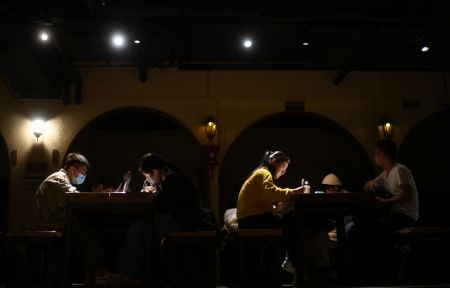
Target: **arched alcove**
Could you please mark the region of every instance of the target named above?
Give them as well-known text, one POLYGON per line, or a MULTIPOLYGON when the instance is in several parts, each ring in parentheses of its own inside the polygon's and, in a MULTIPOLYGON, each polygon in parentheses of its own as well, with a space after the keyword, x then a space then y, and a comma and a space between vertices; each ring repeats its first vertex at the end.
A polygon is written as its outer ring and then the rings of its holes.
POLYGON ((311 113, 298 113, 284 112, 268 116, 255 122, 238 136, 228 150, 223 160, 220 172, 220 207, 222 215, 225 209, 236 206, 237 195, 245 179, 253 169, 257 167, 263 155, 266 150, 280 150, 286 152, 291 158, 291 163, 285 176, 284 175, 277 184, 283 187, 299 187, 302 178, 310 181, 313 191, 319 187, 324 176, 329 173, 335 173, 341 180, 346 188, 351 191, 361 190, 361 183, 373 175, 372 165, 366 151, 354 137, 342 127, 327 118, 311 113))
POLYGON ((0 133, 0 231, 5 231, 7 226, 8 220, 8 210, 9 212, 8 205, 9 198, 10 172, 10 164, 8 150, 7 146, 2 135, 0 133))
POLYGON ((448 184, 450 172, 450 150, 449 152, 450 142, 448 134, 450 130, 450 109, 431 115, 416 125, 407 135, 399 147, 398 161, 404 164, 412 171, 419 193, 419 225, 450 225, 450 210, 448 207, 450 200, 450 189, 448 184))
POLYGON ((76 151, 85 155, 92 165, 84 184, 78 188, 82 191, 91 191, 91 187, 102 177, 106 176, 112 179, 114 187, 118 187, 124 174, 129 170, 132 174, 136 189, 140 191, 144 178, 137 170, 139 161, 142 155, 149 152, 157 153, 176 165, 197 183, 201 192, 205 206, 209 206, 209 187, 207 170, 204 164, 201 146, 192 134, 179 122, 170 116, 155 110, 142 108, 126 108, 108 112, 99 116, 88 123, 76 136, 69 147, 67 153, 76 151))

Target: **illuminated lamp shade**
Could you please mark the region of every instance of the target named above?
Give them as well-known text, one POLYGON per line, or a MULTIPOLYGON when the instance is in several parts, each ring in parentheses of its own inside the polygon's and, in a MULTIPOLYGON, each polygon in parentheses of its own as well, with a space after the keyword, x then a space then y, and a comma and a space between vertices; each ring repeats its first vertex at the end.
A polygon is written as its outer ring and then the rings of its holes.
POLYGON ((393 137, 394 133, 394 125, 392 121, 384 118, 380 123, 378 127, 378 131, 381 138, 385 138, 390 139, 393 137))
POLYGON ((35 134, 36 140, 37 142, 39 138, 39 137, 44 134, 45 128, 45 123, 43 120, 39 119, 36 119, 32 121, 33 131, 34 136, 35 134))
POLYGON ((207 138, 211 141, 216 137, 217 133, 217 121, 213 118, 210 115, 206 120, 204 125, 205 127, 205 131, 207 138))

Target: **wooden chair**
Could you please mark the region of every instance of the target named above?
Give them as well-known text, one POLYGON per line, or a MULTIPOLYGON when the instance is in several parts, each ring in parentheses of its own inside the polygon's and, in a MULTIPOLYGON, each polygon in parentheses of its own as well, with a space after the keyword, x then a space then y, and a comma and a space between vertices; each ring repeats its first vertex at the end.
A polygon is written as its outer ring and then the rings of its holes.
POLYGON ((36 287, 38 283, 47 288, 61 286, 57 281, 59 274, 56 269, 57 265, 57 259, 56 246, 58 241, 62 241, 62 233, 55 231, 11 231, 6 233, 6 245, 7 259, 8 263, 6 269, 7 277, 7 287, 26 286, 30 286, 36 287), (22 251, 24 257, 20 257, 20 251, 22 251), (17 260, 24 260, 20 262, 17 260))
POLYGON ((199 231, 197 232, 170 232, 166 239, 167 243, 169 263, 168 264, 170 287, 216 287, 216 269, 217 237, 216 231, 199 231))
POLYGON ((277 229, 239 229, 235 234, 237 243, 238 253, 238 260, 239 270, 238 281, 240 287, 252 287, 256 285, 259 287, 281 287, 280 275, 281 243, 281 230, 277 229), (257 267, 254 266, 256 262, 257 267))
POLYGON ((401 262, 398 274, 399 278, 403 280, 423 280, 432 281, 449 280, 448 272, 447 270, 450 265, 450 227, 409 227, 396 231, 397 243, 397 248, 401 253, 401 262))

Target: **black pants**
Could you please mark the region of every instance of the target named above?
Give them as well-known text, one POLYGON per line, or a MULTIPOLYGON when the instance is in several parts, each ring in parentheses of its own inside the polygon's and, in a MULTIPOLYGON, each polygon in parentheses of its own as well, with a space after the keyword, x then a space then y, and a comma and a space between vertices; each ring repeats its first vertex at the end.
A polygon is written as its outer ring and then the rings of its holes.
POLYGON ((352 250, 351 252, 353 260, 352 266, 359 276, 366 278, 391 279, 395 277, 397 266, 397 252, 395 249, 395 231, 403 228, 410 227, 415 225, 415 219, 397 211, 390 210, 382 213, 367 215, 363 218, 355 218, 355 224, 350 232, 349 230, 348 241, 352 250))
POLYGON ((246 229, 282 229, 282 246, 287 252, 293 265, 297 266, 298 262, 295 241, 294 218, 293 211, 285 215, 282 215, 267 213, 259 215, 255 215, 242 218, 238 220, 238 224, 239 228, 246 229))
MULTIPOLYGON (((135 222, 130 226, 123 244, 119 252, 115 265, 115 270, 126 274, 133 278, 137 278, 142 277, 144 273, 146 254, 145 255, 146 235, 146 226, 147 224, 145 220, 140 220, 135 222)), ((179 231, 183 230, 180 224, 176 221, 174 217, 167 213, 156 213, 153 230, 153 250, 154 263, 157 267, 160 266, 161 256, 161 240, 170 232, 179 231)))

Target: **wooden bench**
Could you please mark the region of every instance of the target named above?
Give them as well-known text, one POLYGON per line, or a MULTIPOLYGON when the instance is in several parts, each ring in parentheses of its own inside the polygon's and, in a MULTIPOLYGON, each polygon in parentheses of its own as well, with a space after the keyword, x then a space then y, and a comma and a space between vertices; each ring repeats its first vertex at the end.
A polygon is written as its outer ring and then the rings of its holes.
POLYGON ((398 274, 399 278, 405 280, 429 280, 433 281, 448 280, 447 270, 450 265, 450 227, 409 227, 396 231, 397 241, 397 249, 402 252, 401 262, 398 274))
POLYGON ((35 285, 41 283, 46 287, 60 287, 62 283, 57 283, 57 277, 61 274, 57 272, 57 256, 56 249, 57 241, 61 241, 62 237, 62 233, 55 231, 11 231, 6 233, 7 268, 6 266, 7 280, 7 287, 35 285), (19 251, 23 251, 23 262, 21 266, 17 260, 21 259, 19 251))
POLYGON ((169 275, 170 287, 202 287, 206 288, 212 287, 216 287, 216 273, 217 235, 217 231, 197 231, 195 232, 170 232, 166 238, 169 260, 169 275))
POLYGON ((234 235, 237 240, 239 273, 238 277, 239 287, 252 287, 256 285, 259 287, 281 287, 280 276, 281 242, 282 231, 278 229, 238 229, 234 235), (258 252, 258 255, 253 254, 258 252))

